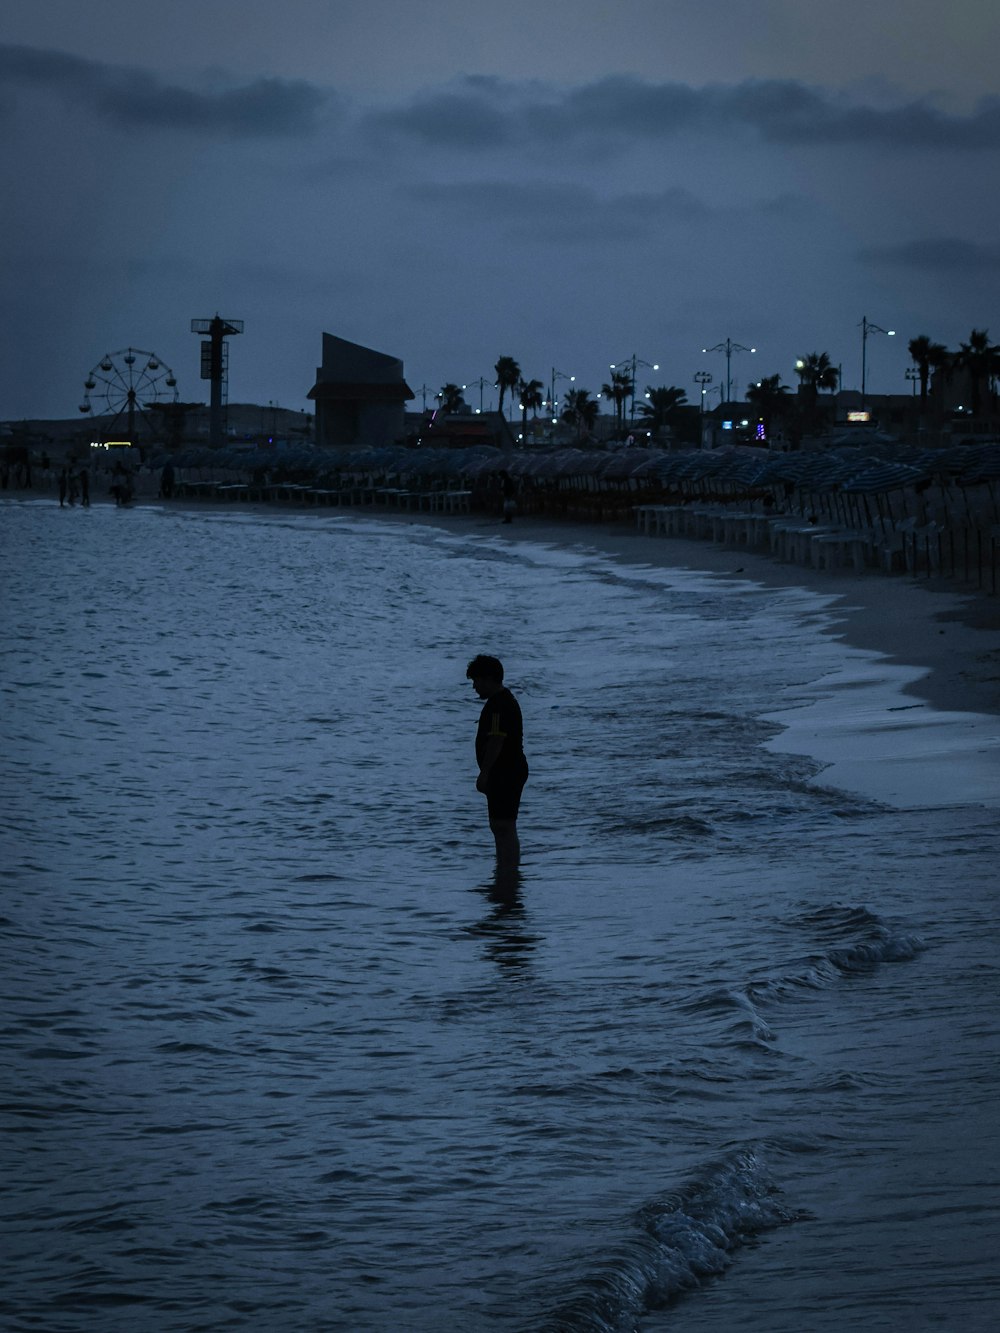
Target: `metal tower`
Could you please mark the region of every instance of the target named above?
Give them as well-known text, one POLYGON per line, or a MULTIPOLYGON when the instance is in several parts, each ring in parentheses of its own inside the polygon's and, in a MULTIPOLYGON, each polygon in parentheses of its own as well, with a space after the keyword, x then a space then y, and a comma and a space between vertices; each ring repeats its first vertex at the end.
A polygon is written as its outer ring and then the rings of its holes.
POLYGON ((211 319, 191 319, 191 329, 192 333, 209 334, 208 339, 201 342, 201 378, 211 381, 210 402, 210 446, 221 447, 226 437, 226 420, 225 407, 227 402, 228 378, 228 348, 224 338, 244 332, 243 320, 222 319, 218 314, 211 319))

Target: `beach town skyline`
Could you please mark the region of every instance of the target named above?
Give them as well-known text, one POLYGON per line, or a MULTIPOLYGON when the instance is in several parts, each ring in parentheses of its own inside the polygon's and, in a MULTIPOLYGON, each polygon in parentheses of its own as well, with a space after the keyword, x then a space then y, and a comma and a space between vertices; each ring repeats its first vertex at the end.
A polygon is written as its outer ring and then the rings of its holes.
POLYGON ((733 356, 730 377, 739 388, 776 373, 794 387, 796 358, 826 351, 848 388, 860 386, 863 345, 872 392, 907 392, 908 340, 923 334, 950 347, 995 324, 991 293, 1000 257, 988 220, 995 214, 1000 136, 992 61, 1000 17, 972 0, 941 10, 919 0, 901 25, 896 5, 848 3, 833 13, 783 0, 702 7, 627 0, 612 27, 597 3, 576 4, 571 25, 558 6, 514 4, 472 17, 443 0, 411 10, 390 0, 336 6, 297 0, 277 19, 268 6, 178 4, 135 27, 134 7, 112 0, 87 8, 52 0, 7 6, 0 22, 5 174, 18 183, 5 214, 3 296, 12 335, 0 372, 0 419, 72 415, 89 369, 105 352, 133 344, 153 350, 175 368, 183 399, 197 399, 198 348, 189 323, 217 312, 246 323, 231 352, 230 397, 304 408, 321 328, 401 357, 415 392, 491 379, 497 355, 514 355, 529 379, 571 375, 597 393, 611 365, 635 358, 643 381, 695 389, 694 375, 726 376, 723 354, 702 352, 732 342, 758 351, 733 356))

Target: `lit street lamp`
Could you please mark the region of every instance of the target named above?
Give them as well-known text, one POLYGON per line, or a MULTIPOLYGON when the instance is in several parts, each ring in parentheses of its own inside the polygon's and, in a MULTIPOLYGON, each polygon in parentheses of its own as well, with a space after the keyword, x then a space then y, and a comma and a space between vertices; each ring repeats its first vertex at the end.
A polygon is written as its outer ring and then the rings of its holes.
POLYGON ((734 352, 741 352, 756 353, 756 347, 748 347, 738 343, 727 337, 725 341, 710 347, 702 348, 703 353, 714 352, 725 352, 726 358, 726 402, 731 401, 731 358, 734 352))
POLYGON ((550 388, 549 407, 553 422, 555 425, 557 417, 555 394, 555 388, 557 380, 563 379, 569 382, 575 382, 575 375, 569 375, 558 371, 555 367, 551 368, 550 388))
POLYGON ((890 337, 895 335, 895 330, 884 328, 867 320, 864 315, 861 323, 862 335, 862 366, 861 389, 862 410, 865 406, 866 386, 867 340, 869 333, 880 333, 890 337))
POLYGON ((478 387, 480 390, 480 402, 479 413, 482 414, 483 410, 483 398, 484 388, 488 385, 492 386, 495 382, 495 379, 482 377, 478 379, 471 381, 466 385, 462 385, 462 389, 478 387))
POLYGON ((660 369, 659 364, 646 361, 638 358, 634 353, 630 359, 626 359, 620 363, 610 363, 610 370, 615 371, 619 364, 626 366, 631 365, 631 402, 630 429, 634 427, 635 403, 635 390, 637 366, 641 365, 655 371, 660 369))

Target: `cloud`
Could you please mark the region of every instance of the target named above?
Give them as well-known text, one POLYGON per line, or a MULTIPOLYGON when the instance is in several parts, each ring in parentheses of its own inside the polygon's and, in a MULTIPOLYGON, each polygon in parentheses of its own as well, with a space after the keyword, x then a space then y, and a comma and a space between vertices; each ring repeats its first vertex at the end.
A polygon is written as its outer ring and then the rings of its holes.
MULTIPOLYGON (((487 152, 511 149, 572 147, 596 151, 612 145, 656 143, 696 132, 751 137, 768 144, 818 146, 844 145, 920 149, 994 151, 1000 147, 1000 99, 988 99, 966 114, 947 113, 924 99, 886 106, 793 80, 761 80, 701 86, 615 75, 571 87, 469 75, 422 91, 402 103, 355 108, 349 124, 369 140, 456 152, 487 152)), ((90 111, 122 129, 151 128, 230 137, 306 136, 322 128, 332 111, 345 118, 347 111, 334 91, 309 82, 263 77, 238 86, 188 87, 165 81, 150 72, 73 56, 54 50, 0 44, 0 73, 8 99, 13 88, 33 88, 90 111)))
POLYGON ((423 92, 402 106, 369 111, 362 116, 363 127, 377 137, 400 137, 449 148, 474 150, 499 148, 516 141, 519 136, 517 101, 519 94, 515 85, 503 84, 500 80, 478 76, 469 76, 446 89, 423 92))
POLYGON ((457 216, 478 227, 501 226, 507 235, 530 241, 553 244, 642 239, 654 234, 658 229, 673 224, 703 224, 730 212, 712 208, 684 188, 672 187, 658 192, 624 193, 605 198, 589 186, 571 183, 481 180, 449 183, 425 182, 410 186, 405 193, 413 202, 431 207, 441 216, 457 216))
POLYGON ((332 95, 306 83, 262 77, 242 86, 204 91, 166 83, 147 72, 109 65, 54 51, 0 44, 0 76, 10 89, 14 85, 48 92, 64 102, 87 107, 99 117, 122 129, 152 128, 233 137, 282 137, 307 135, 318 128, 320 112, 334 101, 332 95))
POLYGON ((867 248, 860 252, 860 257, 865 260, 929 272, 980 274, 1000 269, 1000 244, 981 244, 951 237, 943 237, 903 242, 889 246, 867 248))
POLYGON ((858 104, 835 92, 790 80, 749 81, 740 84, 697 87, 676 83, 653 83, 630 76, 614 76, 568 89, 482 78, 461 78, 446 89, 425 92, 396 107, 362 113, 361 128, 379 138, 387 136, 429 147, 485 150, 513 146, 599 143, 610 139, 635 142, 659 141, 693 131, 744 132, 772 144, 886 146, 901 149, 958 149, 978 151, 1000 149, 1000 99, 987 99, 969 114, 949 114, 920 99, 896 106, 858 104))

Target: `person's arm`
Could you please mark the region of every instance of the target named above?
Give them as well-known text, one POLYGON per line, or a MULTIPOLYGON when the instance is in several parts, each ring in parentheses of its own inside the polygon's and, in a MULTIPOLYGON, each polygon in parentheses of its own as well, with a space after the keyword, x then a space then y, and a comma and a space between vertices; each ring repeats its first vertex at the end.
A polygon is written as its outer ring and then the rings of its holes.
POLYGON ((506 738, 502 735, 490 735, 487 739, 485 748, 480 765, 480 770, 476 785, 478 790, 484 791, 489 778, 489 773, 499 757, 506 738))

